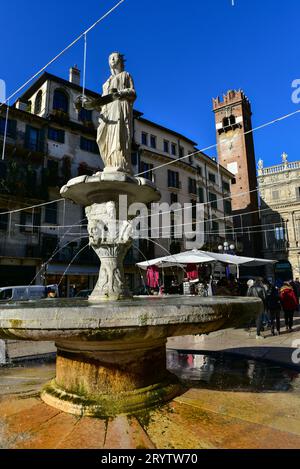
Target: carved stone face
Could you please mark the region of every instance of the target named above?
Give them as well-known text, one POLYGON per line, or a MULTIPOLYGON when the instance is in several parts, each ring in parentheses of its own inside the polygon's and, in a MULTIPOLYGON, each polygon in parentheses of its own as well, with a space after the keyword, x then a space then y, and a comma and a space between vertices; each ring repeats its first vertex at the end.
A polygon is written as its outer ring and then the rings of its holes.
POLYGON ((89 220, 88 225, 88 229, 90 244, 94 245, 98 245, 99 242, 102 236, 102 232, 101 227, 98 220, 89 220))
POLYGON ((116 69, 123 70, 124 66, 123 59, 120 53, 114 52, 109 57, 109 65, 111 69, 116 69))

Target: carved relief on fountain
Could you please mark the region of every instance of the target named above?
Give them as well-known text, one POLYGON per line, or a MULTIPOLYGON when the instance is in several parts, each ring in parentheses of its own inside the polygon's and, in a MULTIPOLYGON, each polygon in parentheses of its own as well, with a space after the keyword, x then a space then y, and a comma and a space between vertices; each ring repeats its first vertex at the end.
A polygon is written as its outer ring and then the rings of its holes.
POLYGON ((86 207, 86 212, 88 223, 89 243, 96 253, 100 260, 101 264, 98 281, 94 290, 90 298, 95 300, 104 299, 118 299, 131 297, 126 287, 125 283, 123 265, 124 258, 132 243, 132 226, 130 222, 126 220, 118 220, 116 213, 116 204, 112 200, 105 203, 96 204, 86 207))

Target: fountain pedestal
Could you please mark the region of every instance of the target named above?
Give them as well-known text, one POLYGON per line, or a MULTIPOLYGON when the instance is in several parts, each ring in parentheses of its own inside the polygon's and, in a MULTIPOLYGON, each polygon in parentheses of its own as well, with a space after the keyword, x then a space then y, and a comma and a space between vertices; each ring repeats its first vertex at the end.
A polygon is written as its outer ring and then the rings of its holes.
POLYGON ((122 413, 131 414, 143 409, 157 405, 170 400, 180 393, 181 387, 176 377, 166 370, 166 339, 154 339, 150 341, 133 341, 129 343, 118 341, 86 343, 66 342, 57 342, 56 378, 46 386, 42 393, 42 398, 46 403, 63 411, 79 415, 98 416, 110 416, 122 413))

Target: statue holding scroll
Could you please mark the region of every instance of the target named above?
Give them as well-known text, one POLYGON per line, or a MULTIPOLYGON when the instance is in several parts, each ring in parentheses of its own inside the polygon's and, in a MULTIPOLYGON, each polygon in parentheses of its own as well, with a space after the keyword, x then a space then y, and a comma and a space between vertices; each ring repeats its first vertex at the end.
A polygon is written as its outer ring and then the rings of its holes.
POLYGON ((124 56, 118 52, 113 52, 109 57, 109 62, 111 73, 109 79, 103 84, 103 93, 101 97, 97 99, 92 99, 80 96, 75 104, 77 108, 83 107, 86 109, 95 109, 100 112, 99 125, 97 135, 97 141, 101 157, 105 166, 104 171, 122 171, 131 174, 131 144, 133 133, 133 104, 136 98, 136 94, 132 78, 129 73, 124 70, 124 56))

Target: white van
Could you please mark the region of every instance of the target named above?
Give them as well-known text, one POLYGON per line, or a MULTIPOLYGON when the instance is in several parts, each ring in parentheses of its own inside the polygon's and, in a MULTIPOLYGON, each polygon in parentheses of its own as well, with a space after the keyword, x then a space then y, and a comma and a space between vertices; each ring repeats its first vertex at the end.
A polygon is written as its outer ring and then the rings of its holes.
POLYGON ((43 286, 43 285, 18 286, 0 287, 0 301, 21 301, 42 299, 47 297, 47 292, 50 290, 55 290, 57 298, 59 296, 58 285, 54 284, 54 285, 43 286))

